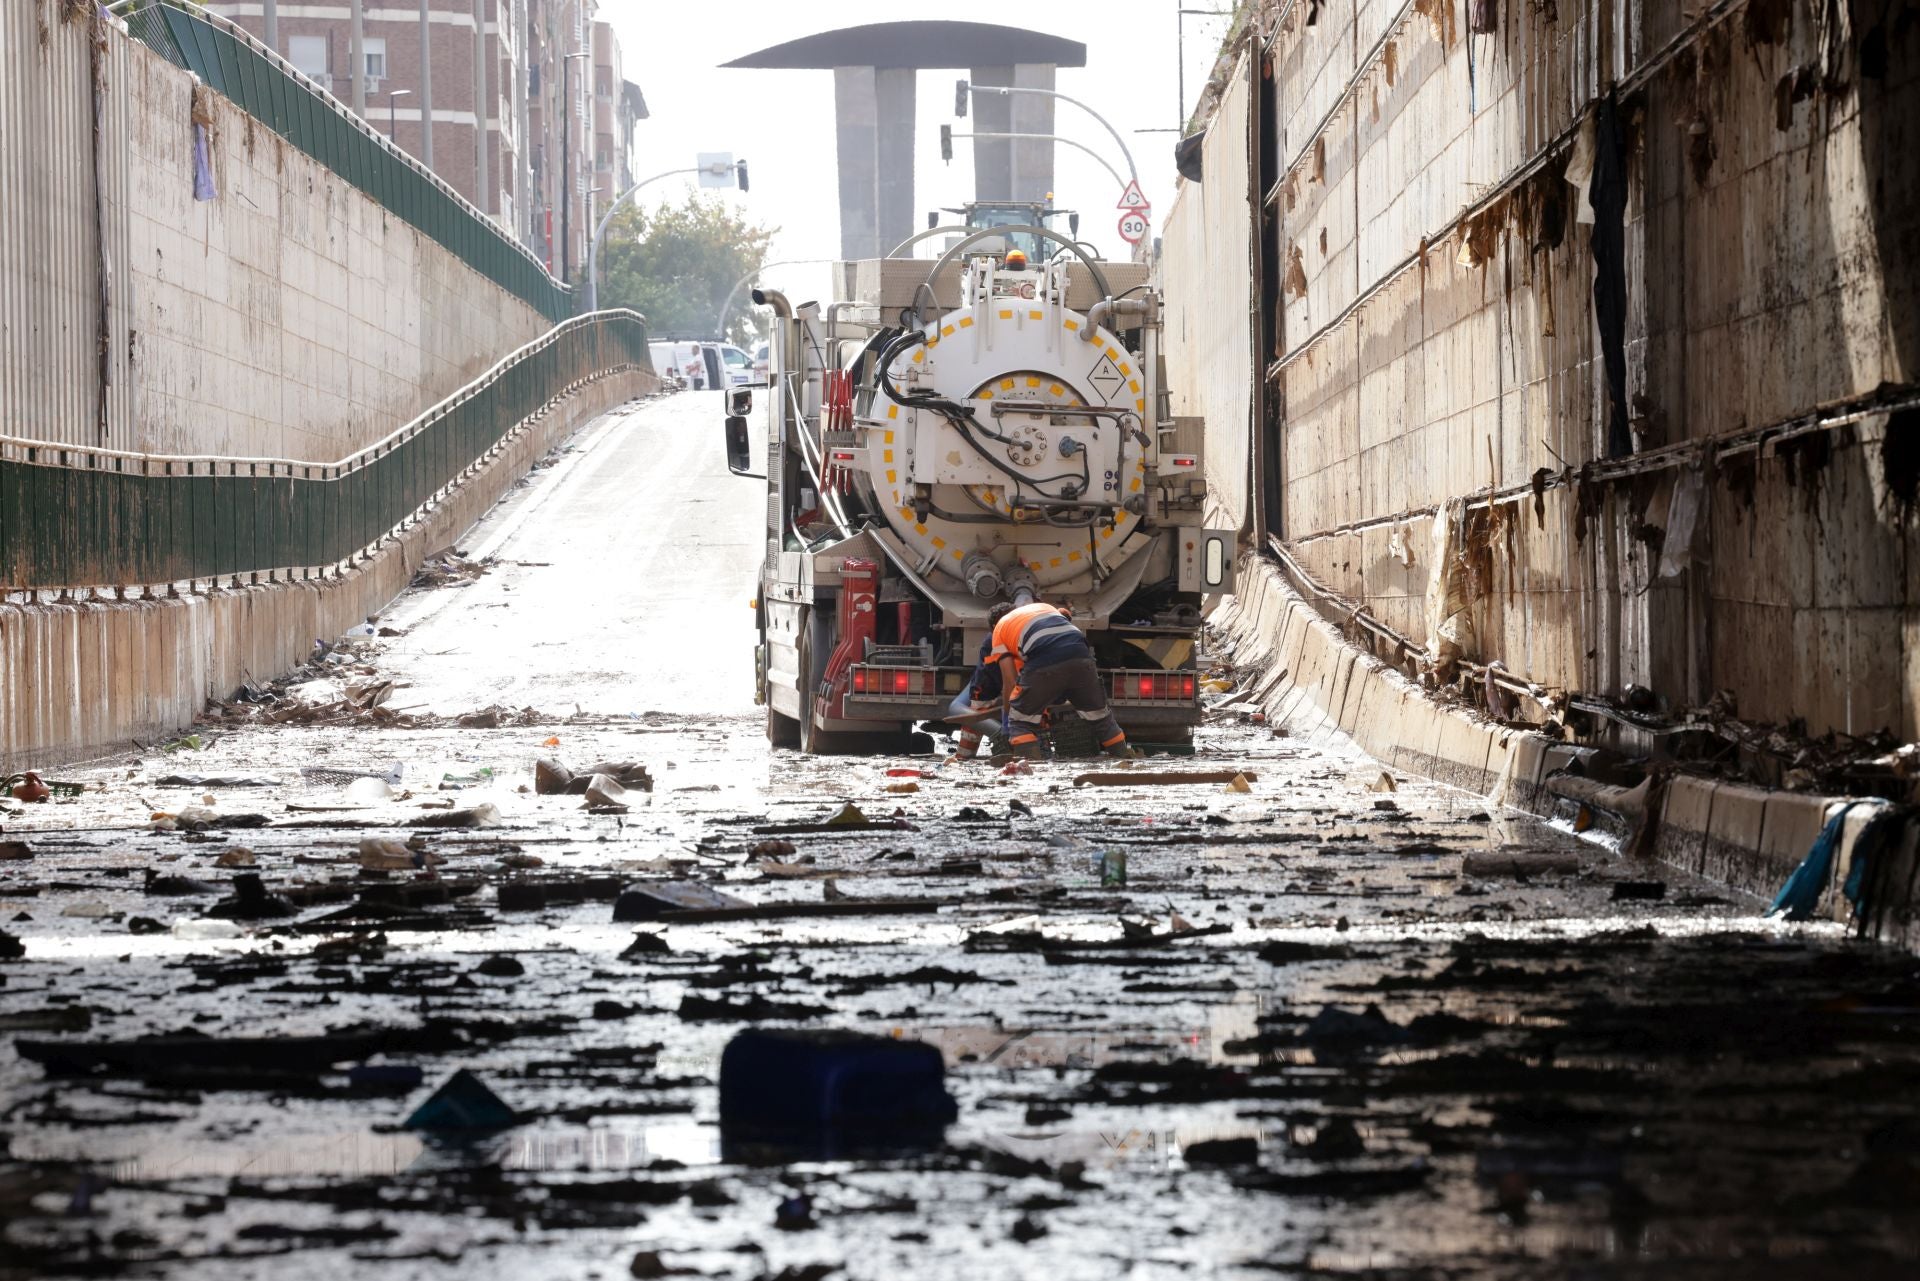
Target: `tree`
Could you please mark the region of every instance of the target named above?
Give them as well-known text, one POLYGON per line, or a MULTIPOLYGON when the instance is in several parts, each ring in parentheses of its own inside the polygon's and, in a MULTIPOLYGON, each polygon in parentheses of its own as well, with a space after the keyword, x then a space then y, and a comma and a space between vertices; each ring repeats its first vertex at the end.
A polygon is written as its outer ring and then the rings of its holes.
MULTIPOLYGON (((630 204, 617 212, 609 223, 601 250, 604 276, 600 293, 601 307, 629 307, 646 315, 650 334, 660 337, 713 337, 719 310, 735 284, 765 261, 775 229, 749 223, 720 199, 693 193, 679 206, 663 205, 650 213, 630 204)), ((745 346, 759 330, 759 319, 737 300, 721 338, 745 346)))

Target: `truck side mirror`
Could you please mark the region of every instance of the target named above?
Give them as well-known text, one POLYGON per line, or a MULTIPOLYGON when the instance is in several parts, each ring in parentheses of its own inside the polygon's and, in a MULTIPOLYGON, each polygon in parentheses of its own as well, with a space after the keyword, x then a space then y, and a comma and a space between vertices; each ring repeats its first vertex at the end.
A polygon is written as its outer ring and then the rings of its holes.
POLYGON ((743 415, 728 415, 725 420, 725 446, 729 471, 736 475, 757 477, 748 470, 750 462, 750 443, 748 421, 743 415))
POLYGON ((743 417, 752 411, 752 393, 750 388, 730 388, 726 393, 726 412, 729 417, 743 417))

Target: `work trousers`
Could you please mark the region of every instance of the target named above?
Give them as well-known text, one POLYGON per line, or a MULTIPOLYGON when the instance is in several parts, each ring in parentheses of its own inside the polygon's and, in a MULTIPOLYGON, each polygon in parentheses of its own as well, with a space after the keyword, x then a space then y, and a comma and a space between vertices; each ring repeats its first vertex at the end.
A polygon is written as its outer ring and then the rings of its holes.
POLYGON ((1089 654, 1039 668, 1026 667, 1013 694, 1009 711, 1012 751, 1027 756, 1043 755, 1037 736, 1049 708, 1060 701, 1070 704, 1079 717, 1096 725, 1096 736, 1103 751, 1116 753, 1126 747, 1125 735, 1111 712, 1095 661, 1089 654))

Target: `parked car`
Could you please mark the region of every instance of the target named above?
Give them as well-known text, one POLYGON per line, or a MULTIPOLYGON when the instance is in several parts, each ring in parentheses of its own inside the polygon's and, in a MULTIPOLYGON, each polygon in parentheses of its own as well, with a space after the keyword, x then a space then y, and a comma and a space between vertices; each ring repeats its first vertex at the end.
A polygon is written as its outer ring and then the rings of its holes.
POLYGON ((755 345, 752 355, 753 384, 766 386, 770 377, 770 344, 765 340, 755 345))

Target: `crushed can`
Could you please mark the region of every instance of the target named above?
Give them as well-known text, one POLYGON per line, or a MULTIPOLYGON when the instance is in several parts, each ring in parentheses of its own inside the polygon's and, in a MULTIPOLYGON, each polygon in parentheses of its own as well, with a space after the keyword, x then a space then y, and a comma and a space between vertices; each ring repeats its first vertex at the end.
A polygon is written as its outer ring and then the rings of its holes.
POLYGON ((1128 854, 1123 850, 1110 850, 1103 852, 1100 858, 1099 877, 1102 887, 1126 886, 1127 880, 1128 854))

